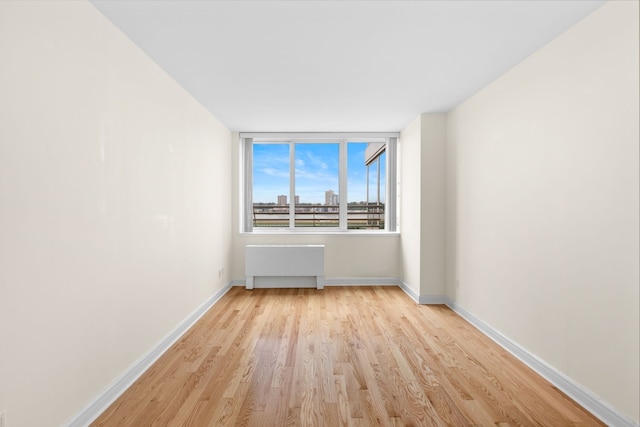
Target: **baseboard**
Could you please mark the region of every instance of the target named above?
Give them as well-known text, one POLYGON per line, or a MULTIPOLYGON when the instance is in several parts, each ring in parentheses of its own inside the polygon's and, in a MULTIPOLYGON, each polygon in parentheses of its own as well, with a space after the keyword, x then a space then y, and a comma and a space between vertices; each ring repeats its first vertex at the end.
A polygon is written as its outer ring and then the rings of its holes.
POLYGON ((232 283, 228 283, 225 287, 214 294, 151 349, 118 377, 108 386, 90 403, 70 420, 66 425, 69 427, 83 427, 88 425, 92 422, 103 412, 125 391, 163 354, 186 332, 231 288, 232 283))
POLYGON ((230 283, 230 286, 238 286, 245 287, 246 285, 246 279, 232 279, 230 283))
MULTIPOLYGON (((400 279, 392 277, 345 277, 341 278, 325 278, 325 287, 328 286, 398 286, 410 297, 417 303, 426 305, 437 304, 448 304, 451 300, 445 295, 419 295, 414 292, 413 289, 400 279)), ((233 286, 245 286, 246 279, 235 279, 231 282, 233 286)))
POLYGON ((378 277, 351 277, 347 278, 325 278, 325 286, 397 286, 398 278, 378 277))
POLYGON ((418 299, 418 303, 424 305, 445 305, 449 303, 450 299, 445 295, 420 295, 418 299))
POLYGON ((410 286, 400 279, 396 279, 398 286, 410 297, 417 303, 423 305, 444 305, 449 303, 450 299, 445 295, 418 295, 410 286))
POLYGON ((420 297, 410 286, 400 279, 397 279, 397 285, 411 298, 417 303, 421 303, 419 301, 420 297))
MULTIPOLYGON (((390 286, 397 286, 399 281, 397 278, 381 277, 361 277, 339 278, 324 278, 324 286, 381 286, 385 285, 390 286)), ((240 286, 244 287, 246 284, 246 279, 234 279, 230 282, 232 286, 240 286)))
POLYGON ((639 427, 639 425, 618 411, 598 396, 548 364, 497 331, 454 302, 449 300, 446 304, 455 312, 487 336, 524 363, 602 421, 608 425, 619 427, 639 427))

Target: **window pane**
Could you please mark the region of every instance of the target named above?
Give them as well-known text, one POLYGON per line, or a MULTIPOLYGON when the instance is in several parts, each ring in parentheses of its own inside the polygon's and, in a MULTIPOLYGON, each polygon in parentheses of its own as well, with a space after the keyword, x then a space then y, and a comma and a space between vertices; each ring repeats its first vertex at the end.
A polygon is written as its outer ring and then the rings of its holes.
POLYGON ((253 227, 289 227, 289 196, 290 188, 289 184, 290 172, 289 143, 277 144, 253 144, 253 227))
POLYGON ((382 153, 376 160, 369 165, 369 194, 368 201, 374 203, 379 203, 384 204, 385 196, 386 170, 386 154, 382 153))
POLYGON ((295 227, 339 227, 339 222, 339 143, 295 143, 295 227))
POLYGON ((384 143, 371 142, 373 143, 348 143, 348 184, 349 204, 347 224, 349 229, 384 229, 384 219, 385 205, 384 201, 386 188, 386 147, 384 143))
POLYGON ((366 149, 368 144, 365 142, 349 142, 347 146, 347 186, 348 202, 347 225, 347 229, 367 229, 367 168, 365 163, 366 159, 366 149))

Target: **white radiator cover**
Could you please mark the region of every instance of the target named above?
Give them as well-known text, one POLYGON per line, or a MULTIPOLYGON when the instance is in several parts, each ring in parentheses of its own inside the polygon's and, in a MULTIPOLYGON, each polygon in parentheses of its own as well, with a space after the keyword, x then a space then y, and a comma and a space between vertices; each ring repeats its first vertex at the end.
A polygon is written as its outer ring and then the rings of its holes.
MULTIPOLYGON (((266 282, 272 284, 263 287, 291 287, 296 282, 290 279, 315 278, 315 288, 324 289, 324 245, 246 245, 245 250, 245 263, 246 289, 252 289, 256 287, 255 278, 268 278, 273 279, 266 282)), ((304 281, 299 279, 295 287, 309 287, 299 285, 304 281)))

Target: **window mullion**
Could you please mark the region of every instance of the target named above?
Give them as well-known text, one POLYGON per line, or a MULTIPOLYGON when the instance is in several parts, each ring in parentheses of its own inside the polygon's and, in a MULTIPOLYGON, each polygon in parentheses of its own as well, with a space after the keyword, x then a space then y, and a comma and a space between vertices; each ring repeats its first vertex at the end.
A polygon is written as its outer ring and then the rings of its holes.
POLYGON ((381 167, 381 161, 380 157, 379 157, 376 163, 377 163, 377 180, 376 184, 377 188, 377 200, 376 200, 378 207, 380 204, 380 187, 381 167))
POLYGON ((347 182, 347 141, 343 139, 344 140, 340 140, 339 151, 339 227, 341 231, 346 231, 348 227, 348 205, 347 182))

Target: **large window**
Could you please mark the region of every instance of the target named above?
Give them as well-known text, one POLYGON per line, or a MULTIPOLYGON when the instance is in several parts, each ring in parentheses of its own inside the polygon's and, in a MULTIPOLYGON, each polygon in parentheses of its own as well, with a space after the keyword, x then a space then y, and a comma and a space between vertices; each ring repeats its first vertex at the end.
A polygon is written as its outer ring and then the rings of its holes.
POLYGON ((341 231, 362 230, 395 231, 395 194, 389 194, 389 189, 395 189, 395 153, 396 135, 376 134, 361 135, 347 134, 299 134, 295 135, 251 134, 241 134, 244 151, 244 231, 284 231, 341 231))

